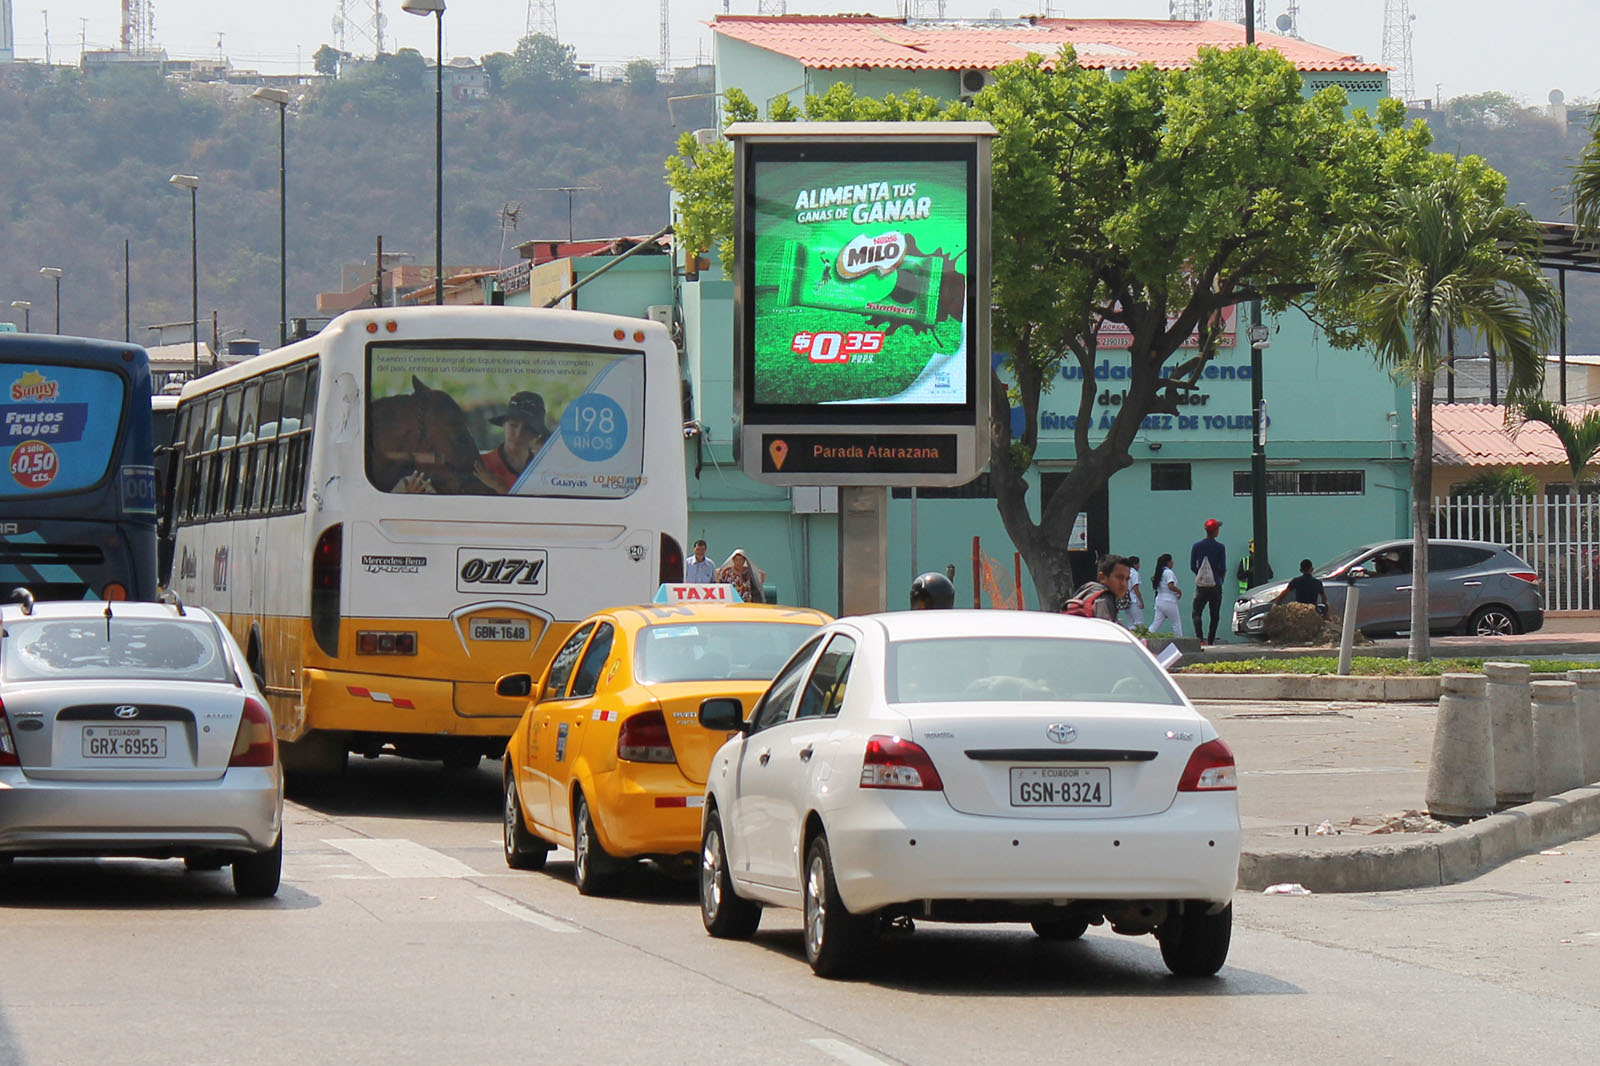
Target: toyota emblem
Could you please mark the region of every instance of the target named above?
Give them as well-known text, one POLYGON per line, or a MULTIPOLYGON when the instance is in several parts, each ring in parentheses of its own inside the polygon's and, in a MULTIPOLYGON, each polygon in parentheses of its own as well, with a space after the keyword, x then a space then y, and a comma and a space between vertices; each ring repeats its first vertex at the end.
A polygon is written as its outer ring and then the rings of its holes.
POLYGON ((1071 743, 1077 738, 1077 731, 1073 725, 1065 723, 1055 723, 1048 726, 1046 730, 1047 739, 1058 744, 1066 744, 1071 743))
POLYGON ((130 719, 138 717, 140 711, 138 707, 134 705, 119 705, 114 710, 114 715, 120 719, 130 719))

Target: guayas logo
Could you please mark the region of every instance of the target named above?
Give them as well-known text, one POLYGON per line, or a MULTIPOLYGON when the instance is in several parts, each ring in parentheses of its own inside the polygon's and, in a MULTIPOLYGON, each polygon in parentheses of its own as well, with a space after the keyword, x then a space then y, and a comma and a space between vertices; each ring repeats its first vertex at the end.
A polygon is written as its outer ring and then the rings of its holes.
POLYGON ((46 379, 39 371, 29 371, 17 379, 11 386, 10 395, 12 400, 52 401, 57 398, 60 386, 58 381, 46 379))
POLYGON ((851 280, 875 271, 885 277, 900 266, 907 253, 907 243, 903 234, 897 231, 889 231, 876 236, 862 234, 855 237, 841 249, 835 263, 837 272, 842 279, 851 280))

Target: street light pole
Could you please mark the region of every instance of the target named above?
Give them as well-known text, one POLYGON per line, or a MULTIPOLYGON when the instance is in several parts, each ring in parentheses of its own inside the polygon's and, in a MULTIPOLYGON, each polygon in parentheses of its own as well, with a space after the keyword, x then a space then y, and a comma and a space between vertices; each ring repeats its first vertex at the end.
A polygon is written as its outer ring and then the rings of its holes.
MULTIPOLYGON (((1250 585, 1260 585, 1271 578, 1267 505, 1268 491, 1265 447, 1267 427, 1266 403, 1264 398, 1262 349, 1267 345, 1267 331, 1262 323, 1261 299, 1255 296, 1250 302, 1250 323, 1248 332, 1251 362, 1252 439, 1251 446, 1252 526, 1253 535, 1249 579, 1250 585)), ((1255 0, 1245 0, 1245 34, 1247 47, 1255 45, 1255 0)))
POLYGON ((191 308, 193 377, 200 377, 200 362, 198 352, 198 276, 197 253, 197 191, 200 181, 197 175, 173 174, 169 179, 169 185, 188 189, 191 194, 191 266, 192 284, 191 295, 192 299, 191 308))
POLYGON ((290 97, 286 90, 262 87, 252 92, 252 98, 263 100, 277 105, 279 110, 280 154, 279 182, 280 204, 280 283, 279 348, 287 344, 288 323, 286 305, 286 110, 290 97))
POLYGON ((24 315, 23 333, 30 332, 30 321, 31 301, 23 300, 13 300, 10 305, 12 309, 22 311, 24 315))
POLYGON ((442 123, 443 96, 442 91, 442 21, 446 6, 444 0, 403 0, 402 9, 409 13, 425 17, 429 14, 436 15, 436 151, 435 158, 436 180, 436 210, 435 305, 444 304, 444 283, 442 245, 442 123))
POLYGON ((63 268, 46 266, 39 269, 39 275, 54 279, 55 285, 55 335, 61 335, 61 282, 64 272, 63 268))

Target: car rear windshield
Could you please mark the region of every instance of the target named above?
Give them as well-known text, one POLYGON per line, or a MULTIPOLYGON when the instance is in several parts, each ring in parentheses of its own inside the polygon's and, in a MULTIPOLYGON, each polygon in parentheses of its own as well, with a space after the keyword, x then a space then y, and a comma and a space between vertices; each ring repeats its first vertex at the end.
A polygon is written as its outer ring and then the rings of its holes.
POLYGON ((889 646, 887 682, 890 703, 923 703, 970 701, 1015 702, 1100 702, 1180 705, 1183 700, 1163 670, 1130 643, 1074 638, 975 636, 899 641, 889 646))
POLYGON ((813 623, 741 622, 708 622, 653 625, 641 630, 635 660, 636 680, 645 683, 716 680, 770 680, 808 636, 818 627, 813 623))
POLYGON ((96 617, 80 619, 22 619, 7 623, 0 645, 0 675, 7 681, 47 680, 162 679, 227 682, 235 680, 214 625, 184 621, 121 620, 96 617))

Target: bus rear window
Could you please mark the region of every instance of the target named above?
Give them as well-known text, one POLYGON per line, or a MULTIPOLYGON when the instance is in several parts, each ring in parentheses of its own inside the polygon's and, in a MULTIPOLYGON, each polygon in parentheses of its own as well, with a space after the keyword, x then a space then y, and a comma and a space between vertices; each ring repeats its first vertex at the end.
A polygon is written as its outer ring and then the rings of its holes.
POLYGON ((84 490, 102 482, 115 455, 126 399, 125 380, 115 372, 82 367, 6 362, 0 364, 0 457, 6 464, 0 471, 0 499, 30 498, 84 490))
POLYGON ((643 465, 644 355, 640 352, 440 343, 431 345, 375 344, 369 348, 365 465, 370 483, 384 492, 617 499, 630 495, 639 487, 643 465))

